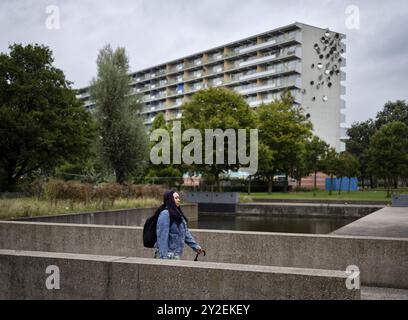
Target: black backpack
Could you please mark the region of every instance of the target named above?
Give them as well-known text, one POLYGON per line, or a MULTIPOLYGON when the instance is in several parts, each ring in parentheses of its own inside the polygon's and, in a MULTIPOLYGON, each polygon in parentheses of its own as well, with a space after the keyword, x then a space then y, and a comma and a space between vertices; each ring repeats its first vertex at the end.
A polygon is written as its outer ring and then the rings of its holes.
POLYGON ((154 246, 157 241, 156 227, 158 219, 160 212, 155 212, 152 216, 148 218, 145 222, 143 230, 143 242, 145 247, 150 248, 154 248, 154 246))
MULTIPOLYGON (((158 218, 162 210, 159 209, 159 210, 155 212, 152 216, 148 218, 145 222, 143 230, 143 239, 144 247, 150 248, 154 248, 155 243, 157 242, 157 238, 156 229, 158 218)), ((172 222, 170 219, 170 226, 172 222)), ((164 207, 163 210, 165 209, 164 207)))

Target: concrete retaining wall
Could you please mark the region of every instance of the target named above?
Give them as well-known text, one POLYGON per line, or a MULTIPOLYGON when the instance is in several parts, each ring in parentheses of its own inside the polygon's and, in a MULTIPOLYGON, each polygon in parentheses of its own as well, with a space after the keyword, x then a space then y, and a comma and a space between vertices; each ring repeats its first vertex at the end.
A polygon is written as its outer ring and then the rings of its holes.
MULTIPOLYGON (((134 208, 132 209, 114 210, 94 212, 79 213, 48 216, 43 216, 13 219, 13 221, 36 221, 40 222, 63 223, 91 224, 110 225, 137 226, 142 226, 148 217, 149 217, 155 212, 156 208, 134 208)), ((182 207, 183 212, 190 221, 198 221, 198 204, 183 204, 182 207)))
POLYGON ((385 201, 363 200, 337 200, 315 199, 282 199, 260 198, 253 198, 253 202, 270 203, 297 203, 330 204, 345 204, 368 205, 373 205, 386 206, 386 205, 391 203, 391 201, 385 201))
POLYGON ((360 290, 348 290, 345 284, 347 275, 342 271, 315 270, 259 266, 210 263, 200 263, 188 261, 171 261, 111 256, 97 256, 57 253, 0 250, 0 299, 136 299, 140 300, 151 299, 160 300, 201 299, 234 300, 243 299, 247 300, 254 299, 360 299, 361 295, 360 290), (59 267, 60 289, 49 290, 46 286, 46 279, 51 275, 46 273, 46 268, 51 265, 59 267))
MULTIPOLYGON (((207 251, 207 257, 200 257, 201 261, 289 267, 335 270, 345 270, 350 264, 360 267, 362 284, 372 286, 400 288, 408 288, 408 239, 326 235, 286 234, 276 233, 224 231, 192 230, 193 234, 199 242, 207 251)), ((25 222, 7 222, 0 222, 0 249, 59 252, 151 258, 153 254, 153 249, 144 248, 142 241, 142 227, 136 227, 62 224, 56 224, 25 222)), ((184 259, 193 260, 194 252, 186 247, 184 259)))
POLYGON ((301 204, 291 203, 248 203, 244 204, 238 204, 236 207, 236 215, 269 215, 273 216, 296 217, 362 217, 381 209, 385 206, 377 205, 348 205, 326 204, 313 204, 305 203, 301 204))

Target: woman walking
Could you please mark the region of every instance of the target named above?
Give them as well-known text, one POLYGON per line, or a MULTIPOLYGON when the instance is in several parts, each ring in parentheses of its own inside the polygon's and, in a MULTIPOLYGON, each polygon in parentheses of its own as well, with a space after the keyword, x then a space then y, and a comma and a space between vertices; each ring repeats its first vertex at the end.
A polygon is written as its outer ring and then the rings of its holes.
POLYGON ((204 251, 196 241, 189 230, 187 224, 188 220, 183 213, 180 207, 180 198, 178 193, 174 191, 167 191, 164 195, 163 203, 156 212, 160 212, 158 217, 156 229, 157 239, 155 246, 156 250, 155 254, 155 258, 166 259, 181 259, 185 243, 193 249, 197 254, 201 254, 204 251))

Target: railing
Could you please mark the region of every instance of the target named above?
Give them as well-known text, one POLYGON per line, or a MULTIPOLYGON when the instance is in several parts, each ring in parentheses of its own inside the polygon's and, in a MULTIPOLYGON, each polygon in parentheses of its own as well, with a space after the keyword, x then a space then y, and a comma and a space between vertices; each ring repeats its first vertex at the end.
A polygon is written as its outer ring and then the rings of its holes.
POLYGON ((263 43, 250 45, 244 48, 236 49, 226 54, 226 57, 229 57, 257 50, 258 49, 270 46, 275 46, 294 40, 301 42, 301 33, 297 32, 293 34, 284 33, 286 34, 282 37, 283 36, 278 36, 274 39, 269 40, 263 43))

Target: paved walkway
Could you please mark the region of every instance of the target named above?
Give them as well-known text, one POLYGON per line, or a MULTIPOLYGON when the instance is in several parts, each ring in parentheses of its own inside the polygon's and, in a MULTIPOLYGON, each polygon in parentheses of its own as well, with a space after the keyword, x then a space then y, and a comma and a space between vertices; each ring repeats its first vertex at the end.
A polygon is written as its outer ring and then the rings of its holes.
POLYGON ((372 213, 345 226, 331 233, 333 234, 338 235, 368 236, 383 237, 408 238, 408 207, 386 207, 378 211, 372 213))

